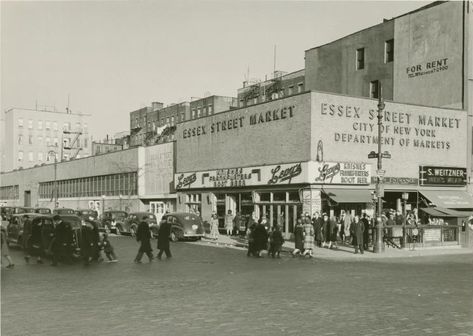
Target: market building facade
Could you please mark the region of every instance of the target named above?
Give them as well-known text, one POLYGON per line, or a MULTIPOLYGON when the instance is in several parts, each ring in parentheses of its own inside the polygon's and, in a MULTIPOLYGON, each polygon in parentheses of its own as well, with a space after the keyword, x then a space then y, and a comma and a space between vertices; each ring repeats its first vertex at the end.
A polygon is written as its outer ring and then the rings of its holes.
POLYGON ((473 201, 466 191, 466 112, 458 109, 438 108, 387 102, 383 115, 382 138, 377 137, 377 100, 338 95, 312 91, 178 124, 176 132, 176 162, 175 187, 177 191, 177 209, 183 211, 197 211, 207 220, 213 211, 217 212, 222 226, 224 215, 229 212, 268 218, 271 225, 280 224, 288 236, 301 212, 321 211, 337 215, 343 210, 359 214, 363 211, 372 215, 374 183, 377 174, 383 174, 385 186, 384 195, 385 207, 395 209, 418 209, 432 205, 453 209, 473 209, 473 201), (383 172, 377 171, 375 161, 368 159, 368 154, 376 149, 379 140, 384 151, 389 151, 392 159, 384 161, 383 172))

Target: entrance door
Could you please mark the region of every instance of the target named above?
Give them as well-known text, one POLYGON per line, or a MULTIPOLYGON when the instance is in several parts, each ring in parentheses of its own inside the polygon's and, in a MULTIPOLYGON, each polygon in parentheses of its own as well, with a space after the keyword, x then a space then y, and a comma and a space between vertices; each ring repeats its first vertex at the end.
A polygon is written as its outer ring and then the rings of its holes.
POLYGON ((24 206, 27 207, 31 207, 31 192, 30 190, 26 190, 24 193, 24 206))
POLYGON ((157 201, 155 202, 150 202, 149 206, 150 212, 154 214, 156 216, 158 224, 160 222, 166 210, 166 207, 164 202, 161 202, 157 201))

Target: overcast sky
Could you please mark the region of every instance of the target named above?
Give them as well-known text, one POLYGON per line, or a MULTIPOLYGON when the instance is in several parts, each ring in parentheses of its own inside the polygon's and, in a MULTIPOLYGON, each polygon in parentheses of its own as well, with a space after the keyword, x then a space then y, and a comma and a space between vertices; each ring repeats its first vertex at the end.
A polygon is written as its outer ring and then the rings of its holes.
POLYGON ((129 112, 148 105, 153 101, 160 101, 167 105, 210 94, 234 96, 249 72, 250 77, 263 79, 273 71, 273 45, 277 46, 276 69, 290 72, 304 68, 304 50, 323 44, 422 6, 427 3, 406 1, 397 2, 283 1, 113 1, 89 2, 85 1, 29 2, 1 2, 1 111, 11 107, 35 108, 36 103, 40 106, 55 106, 57 110, 65 110, 69 94, 71 111, 92 114, 93 123, 90 127, 95 138, 129 129, 129 112))

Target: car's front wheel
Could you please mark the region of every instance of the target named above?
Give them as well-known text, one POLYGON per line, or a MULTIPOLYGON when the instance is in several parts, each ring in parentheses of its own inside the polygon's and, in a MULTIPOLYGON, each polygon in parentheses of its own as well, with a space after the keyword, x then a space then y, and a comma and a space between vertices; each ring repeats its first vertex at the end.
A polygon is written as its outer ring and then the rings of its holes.
POLYGON ((180 239, 179 238, 176 232, 174 231, 172 231, 170 236, 171 240, 171 241, 176 242, 180 239))

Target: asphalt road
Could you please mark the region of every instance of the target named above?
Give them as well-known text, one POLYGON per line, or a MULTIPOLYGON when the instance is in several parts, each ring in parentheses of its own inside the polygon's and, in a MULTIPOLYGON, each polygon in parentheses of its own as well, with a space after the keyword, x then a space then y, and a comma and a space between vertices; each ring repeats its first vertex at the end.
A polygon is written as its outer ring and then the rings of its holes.
POLYGON ((56 268, 48 265, 24 264, 21 251, 12 249, 11 253, 16 263, 14 270, 2 268, 1 331, 4 336, 25 335, 252 335, 447 335, 473 335, 473 254, 378 260, 295 259, 285 256, 281 259, 247 258, 244 250, 201 246, 189 243, 172 243, 172 260, 155 261, 151 263, 133 264, 138 245, 131 237, 111 237, 120 261, 116 264, 74 265, 61 265, 56 268))

